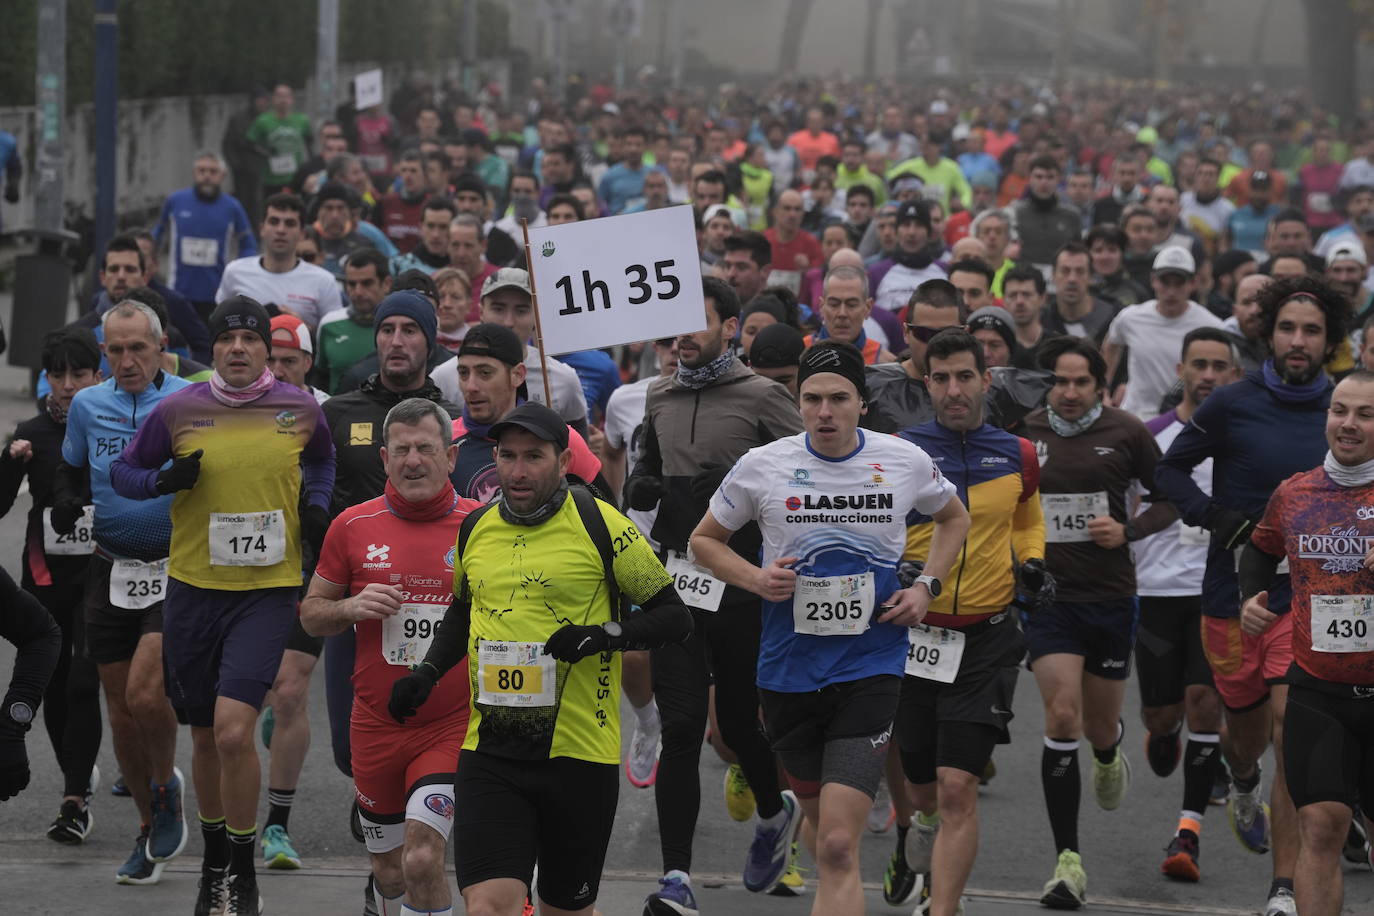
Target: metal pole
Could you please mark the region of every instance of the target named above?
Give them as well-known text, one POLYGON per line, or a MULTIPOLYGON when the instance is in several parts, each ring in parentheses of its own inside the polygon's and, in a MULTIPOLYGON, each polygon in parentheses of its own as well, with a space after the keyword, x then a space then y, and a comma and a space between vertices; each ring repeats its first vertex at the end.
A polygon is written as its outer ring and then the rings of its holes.
POLYGON ((463 9, 463 39, 462 43, 463 73, 462 79, 464 91, 471 99, 475 99, 477 92, 479 8, 478 0, 464 0, 463 9))
POLYGON ((528 220, 522 218, 521 223, 526 260, 526 264, 531 268, 528 273, 530 283, 533 309, 536 322, 536 343, 540 358, 541 372, 546 406, 553 408, 553 401, 551 395, 550 380, 537 296, 537 291, 532 266, 534 262, 531 255, 528 231, 528 220))
POLYGON ((333 119, 336 101, 339 7, 339 0, 318 0, 316 87, 315 109, 318 122, 333 119))
POLYGON ((36 104, 36 142, 34 223, 37 230, 60 231, 63 226, 64 181, 65 47, 66 0, 40 0, 37 27, 35 100, 36 104))
POLYGON ((95 92, 96 188, 95 217, 93 246, 95 253, 103 252, 116 228, 118 85, 118 17, 116 0, 98 0, 94 19, 95 29, 95 92))

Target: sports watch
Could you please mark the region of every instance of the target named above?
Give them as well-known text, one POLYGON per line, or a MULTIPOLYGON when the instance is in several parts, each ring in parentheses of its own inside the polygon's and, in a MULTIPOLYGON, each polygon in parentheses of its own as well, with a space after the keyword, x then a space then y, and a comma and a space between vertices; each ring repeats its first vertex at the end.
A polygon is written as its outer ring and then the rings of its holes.
POLYGON ((31 727, 34 716, 34 710, 30 705, 22 701, 16 701, 7 708, 7 713, 11 721, 26 731, 31 727))
POLYGON ((932 598, 939 597, 942 590, 941 582, 938 578, 927 575, 922 575, 915 578, 913 585, 917 583, 924 584, 932 598))
POLYGON ((623 627, 618 621, 607 621, 602 624, 602 627, 610 639, 614 640, 620 638, 623 633, 623 627))

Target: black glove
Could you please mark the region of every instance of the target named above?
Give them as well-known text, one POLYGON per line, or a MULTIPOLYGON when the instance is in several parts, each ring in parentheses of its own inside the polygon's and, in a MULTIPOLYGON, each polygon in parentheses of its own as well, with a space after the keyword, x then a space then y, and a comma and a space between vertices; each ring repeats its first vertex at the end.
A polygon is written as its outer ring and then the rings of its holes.
POLYGON ((6 187, 4 196, 6 201, 10 203, 18 203, 20 196, 20 190, 17 183, 8 183, 6 187))
POLYGON ((626 485, 626 495, 629 506, 638 511, 645 512, 652 511, 659 503, 666 491, 663 481, 657 477, 645 476, 631 476, 626 485))
POLYGON ((731 469, 714 463, 709 463, 702 466, 701 470, 690 479, 689 485, 691 493, 696 500, 707 504, 731 469))
POLYGON ((23 732, 7 727, 0 731, 0 801, 4 801, 18 795, 30 783, 30 770, 23 732))
POLYGON ((400 724, 404 724, 406 719, 415 715, 420 707, 425 703, 438 679, 437 673, 432 665, 422 663, 409 674, 399 679, 394 683, 388 705, 389 714, 400 724))
POLYGON ((52 527, 59 535, 71 535, 74 531, 78 522, 84 514, 84 504, 81 499, 67 498, 56 501, 52 507, 51 516, 52 527))
POLYGON ((200 460, 203 454, 203 449, 198 449, 189 455, 173 459, 171 466, 163 470, 157 475, 155 487, 159 494, 165 495, 192 488, 196 483, 200 470, 200 460))
POLYGON ((900 587, 904 589, 911 587, 917 578, 924 573, 924 561, 902 561, 898 567, 897 574, 900 587))
POLYGON ((1225 549, 1233 550, 1249 542, 1250 535, 1258 523, 1238 510, 1230 509, 1222 509, 1215 514, 1209 529, 1218 538, 1225 549))
POLYGON ((301 512, 300 521, 302 542, 309 546, 314 555, 318 557, 324 539, 330 524, 330 519, 328 511, 322 507, 315 505, 309 505, 301 512))
POLYGON ((609 647, 610 641, 609 634, 600 626, 583 626, 567 624, 555 632, 545 641, 543 653, 561 661, 576 662, 591 655, 606 651, 609 647))
POLYGON ((1020 576, 1023 589, 1028 593, 1032 606, 1038 609, 1053 603, 1057 592, 1056 580, 1046 568, 1043 559, 1033 558, 1022 563, 1020 570, 1020 576))

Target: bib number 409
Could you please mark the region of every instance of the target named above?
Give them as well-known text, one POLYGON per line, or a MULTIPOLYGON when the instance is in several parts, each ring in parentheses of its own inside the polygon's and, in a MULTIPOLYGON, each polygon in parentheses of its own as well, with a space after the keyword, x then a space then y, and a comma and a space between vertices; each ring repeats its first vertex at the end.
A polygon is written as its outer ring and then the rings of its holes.
MULTIPOLYGON (((675 266, 674 258, 653 262, 653 281, 658 287, 657 292, 650 280, 650 269, 643 264, 632 264, 625 268, 624 274, 632 291, 626 300, 629 305, 642 305, 656 296, 663 301, 675 299, 681 291, 681 282, 669 269, 675 266)), ((590 270, 582 270, 581 275, 584 305, 578 305, 571 275, 564 275, 555 282, 555 287, 563 292, 565 303, 558 313, 561 317, 596 311, 600 299, 600 308, 607 311, 612 307, 609 287, 605 281, 593 279, 590 270)))

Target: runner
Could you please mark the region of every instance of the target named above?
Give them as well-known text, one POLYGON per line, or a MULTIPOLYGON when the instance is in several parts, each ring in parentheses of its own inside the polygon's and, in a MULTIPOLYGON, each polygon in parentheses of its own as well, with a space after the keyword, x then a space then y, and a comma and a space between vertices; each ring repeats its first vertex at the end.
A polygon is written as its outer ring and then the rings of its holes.
POLYGON ((1374 768, 1370 756, 1374 733, 1368 705, 1374 678, 1374 645, 1368 631, 1374 585, 1374 554, 1370 547, 1369 505, 1374 502, 1374 374, 1359 369, 1335 386, 1324 432, 1329 448, 1323 465, 1291 477, 1278 486, 1239 561, 1243 629, 1249 636, 1259 636, 1279 622, 1270 597, 1278 566, 1286 557, 1290 565, 1293 663, 1288 672, 1289 692, 1285 725, 1285 764, 1290 793, 1297 809, 1301 846, 1294 872, 1297 911, 1307 916, 1334 916, 1343 910, 1341 854, 1353 808, 1374 796, 1374 768))
MULTIPOLYGON (((930 914, 955 914, 978 849, 977 792, 995 745, 1010 743, 1008 730, 1019 663, 1025 654, 1025 640, 1010 606, 1016 592, 1018 569, 1022 586, 1034 596, 1053 596, 1054 580, 1045 569, 1045 529, 1038 491, 1040 469, 1032 444, 985 422, 984 399, 991 381, 979 342, 967 332, 951 328, 932 337, 926 353, 926 383, 934 403, 937 419, 903 431, 901 437, 921 447, 954 485, 972 520, 968 537, 945 577, 952 588, 933 600, 923 628, 913 629, 895 726, 903 772, 913 787, 916 814, 898 829, 897 845, 884 878, 885 900, 894 906, 906 901, 916 887, 917 875, 927 879, 922 890, 930 914)), ((912 513, 904 558, 927 563, 940 529, 927 514, 912 513)))
MULTIPOLYGON (((816 832, 812 851, 821 873, 812 914, 862 913, 858 844, 882 775, 900 691, 908 628, 921 623, 968 530, 968 517, 953 488, 923 451, 888 436, 866 436, 857 426, 866 401, 862 355, 850 343, 821 342, 803 354, 799 374, 804 432, 751 450, 730 471, 690 539, 700 565, 727 582, 763 598, 763 638, 757 667, 766 728, 788 774, 787 821, 771 852, 779 867, 787 861, 798 801, 816 832), (906 539, 906 516, 914 511, 935 519, 928 569, 911 587, 899 588, 897 567, 906 539), (763 535, 762 567, 737 554, 728 541, 748 523, 758 523, 763 535)), ((753 608, 737 606, 722 613, 751 613, 753 608)))
POLYGON ((317 638, 355 629, 359 647, 353 673, 356 695, 351 722, 355 788, 371 858, 375 897, 381 913, 451 913, 451 899, 444 870, 445 846, 454 821, 453 778, 468 719, 468 683, 462 672, 446 679, 423 714, 398 727, 385 712, 397 672, 423 659, 439 620, 452 600, 451 550, 463 519, 480 504, 457 496, 448 477, 456 457, 447 413, 432 401, 413 397, 392 408, 383 423, 382 460, 387 470, 386 494, 345 510, 332 524, 301 612, 301 626, 317 638))
MULTIPOLYGON (((708 710, 708 689, 713 677, 720 738, 739 758, 743 780, 726 775, 727 798, 752 790, 759 819, 744 871, 745 886, 756 893, 771 890, 786 869, 787 859, 777 864, 774 851, 780 832, 793 824, 795 805, 782 798, 775 759, 760 725, 756 680, 760 641, 759 598, 696 569, 690 560, 688 538, 731 466, 747 449, 801 431, 797 405, 780 385, 752 374, 728 349, 737 329, 740 304, 735 292, 724 280, 703 277, 708 322, 705 331, 678 337, 679 365, 675 376, 651 383, 647 397, 642 455, 627 484, 627 503, 639 511, 659 510, 652 532, 678 582, 694 580, 693 635, 683 643, 656 650, 652 659, 655 695, 663 722, 663 744, 655 788, 664 876, 645 902, 648 915, 697 913, 690 881, 692 850, 700 804, 700 757, 708 710)), ((756 528, 748 528, 731 539, 740 556, 757 557, 760 543, 756 528)))
POLYGON ((149 499, 175 493, 167 594, 167 691, 192 728, 197 795, 206 847, 196 914, 215 912, 227 888, 224 916, 244 916, 262 911, 254 864, 261 771, 252 735, 263 698, 274 681, 296 613, 303 542, 317 551, 328 524, 327 508, 334 475, 334 452, 321 408, 311 395, 275 379, 265 365, 271 346, 269 318, 260 303, 243 296, 221 302, 210 318, 216 375, 157 406, 111 469, 117 491, 131 499, 149 499))
POLYGON ((1107 378, 1104 358, 1088 340, 1062 336, 1045 342, 1039 352, 1040 365, 1055 374, 1046 408, 1026 417, 1027 437, 1034 442, 1041 469, 1041 502, 1045 518, 1046 565, 1058 583, 1056 599, 1029 615, 1026 632, 1030 660, 1044 706, 1045 732, 1041 777, 1058 863, 1039 900, 1046 907, 1076 909, 1085 904, 1087 879, 1081 861, 1078 831, 1080 788, 1078 752, 1081 737, 1087 737, 1094 756, 1094 789, 1099 808, 1117 809, 1131 781, 1130 763, 1121 747, 1124 725, 1120 718, 1137 619, 1135 574, 1128 543, 1167 527, 1177 516, 1172 507, 1155 494, 1153 478, 1159 450, 1141 421, 1126 412, 1103 404, 1107 378), (1132 520, 1127 511, 1126 495, 1134 480, 1139 482, 1151 507, 1132 520))
MULTIPOLYGON (((1167 777, 1184 761, 1182 810, 1160 870, 1173 879, 1194 882, 1200 879, 1199 846, 1202 823, 1221 765, 1221 705, 1202 646, 1202 591, 1207 541, 1206 531, 1177 522, 1157 534, 1140 540, 1133 546, 1140 608, 1135 654, 1146 740, 1146 759, 1156 776, 1167 777), (1179 737, 1185 720, 1188 728, 1186 747, 1179 737)), ((1161 450, 1167 450, 1200 406, 1215 390, 1238 379, 1238 370, 1230 335, 1215 328, 1196 328, 1185 335, 1177 370, 1183 392, 1179 406, 1145 423, 1161 450)), ((1205 494, 1212 490, 1212 460, 1206 459, 1193 469, 1193 479, 1205 494)))
MULTIPOLYGON (((1274 489, 1286 478, 1322 463, 1320 444, 1332 387, 1320 367, 1343 339, 1346 300, 1323 281, 1304 277, 1271 281, 1258 295, 1262 333, 1272 355, 1260 369, 1204 401, 1160 462, 1159 487, 1179 509, 1183 522, 1212 532, 1203 584, 1204 647, 1224 709, 1229 744, 1224 750, 1234 783, 1227 805, 1232 827, 1243 848, 1260 855, 1270 849, 1272 814, 1273 876, 1265 916, 1291 916, 1295 911, 1292 882, 1299 846, 1296 816, 1285 780, 1282 724, 1288 689, 1284 679, 1293 657, 1290 638, 1291 616, 1284 614, 1260 636, 1243 633, 1240 624, 1235 549, 1245 544, 1274 489), (1269 806, 1263 802, 1260 759, 1273 743, 1276 771, 1269 806), (1212 494, 1209 498, 1192 480, 1192 470, 1207 457, 1213 459, 1212 494)), ((1269 610, 1279 613, 1288 607, 1289 582, 1281 574, 1269 588, 1269 610)))
POLYGON ((400 723, 417 714, 448 671, 468 656, 475 662, 466 670, 473 701, 454 792, 459 826, 453 843, 459 884, 468 913, 520 915, 538 863, 537 893, 542 913, 592 913, 594 908, 618 796, 620 650, 652 648, 686 638, 692 624, 668 576, 629 519, 564 480, 570 458, 566 421, 544 406, 527 402, 494 426, 502 495, 499 501, 467 516, 455 550, 453 600, 422 663, 393 686, 388 710, 400 723), (621 595, 640 606, 640 612, 621 619, 621 595))
POLYGON ((132 853, 115 874, 120 884, 156 884, 166 862, 184 849, 188 833, 182 813, 183 783, 174 765, 177 720, 163 687, 163 601, 171 526, 170 497, 139 504, 112 489, 113 462, 160 401, 191 384, 160 369, 161 350, 167 345, 164 329, 151 307, 127 299, 103 315, 104 346, 114 377, 77 394, 69 410, 60 466, 54 479, 53 528, 60 535, 73 537, 91 495, 95 552, 89 564, 84 599, 85 646, 88 655, 98 665, 117 759, 142 825, 132 853))
POLYGON ((37 598, 56 621, 62 633, 61 653, 43 696, 43 722, 62 773, 63 789, 58 815, 47 831, 48 838, 66 844, 79 844, 89 835, 94 819, 88 807, 100 774, 95 764, 102 736, 98 673, 84 646, 83 597, 93 545, 88 514, 84 509, 78 531, 69 536, 58 535, 51 522, 54 494, 54 475, 60 463, 67 416, 76 393, 99 383, 100 348, 89 330, 68 328, 52 331, 44 338, 41 361, 53 388, 37 415, 17 425, 13 438, 0 455, 0 515, 8 513, 26 480, 32 500, 26 524, 20 578, 23 589, 37 598))
POLYGON ((14 798, 28 786, 31 776, 25 740, 57 663, 61 649, 62 637, 59 627, 38 601, 18 586, 6 571, 0 569, 0 637, 10 642, 17 651, 13 671, 3 699, 3 709, 0 713, 0 802, 14 798))

